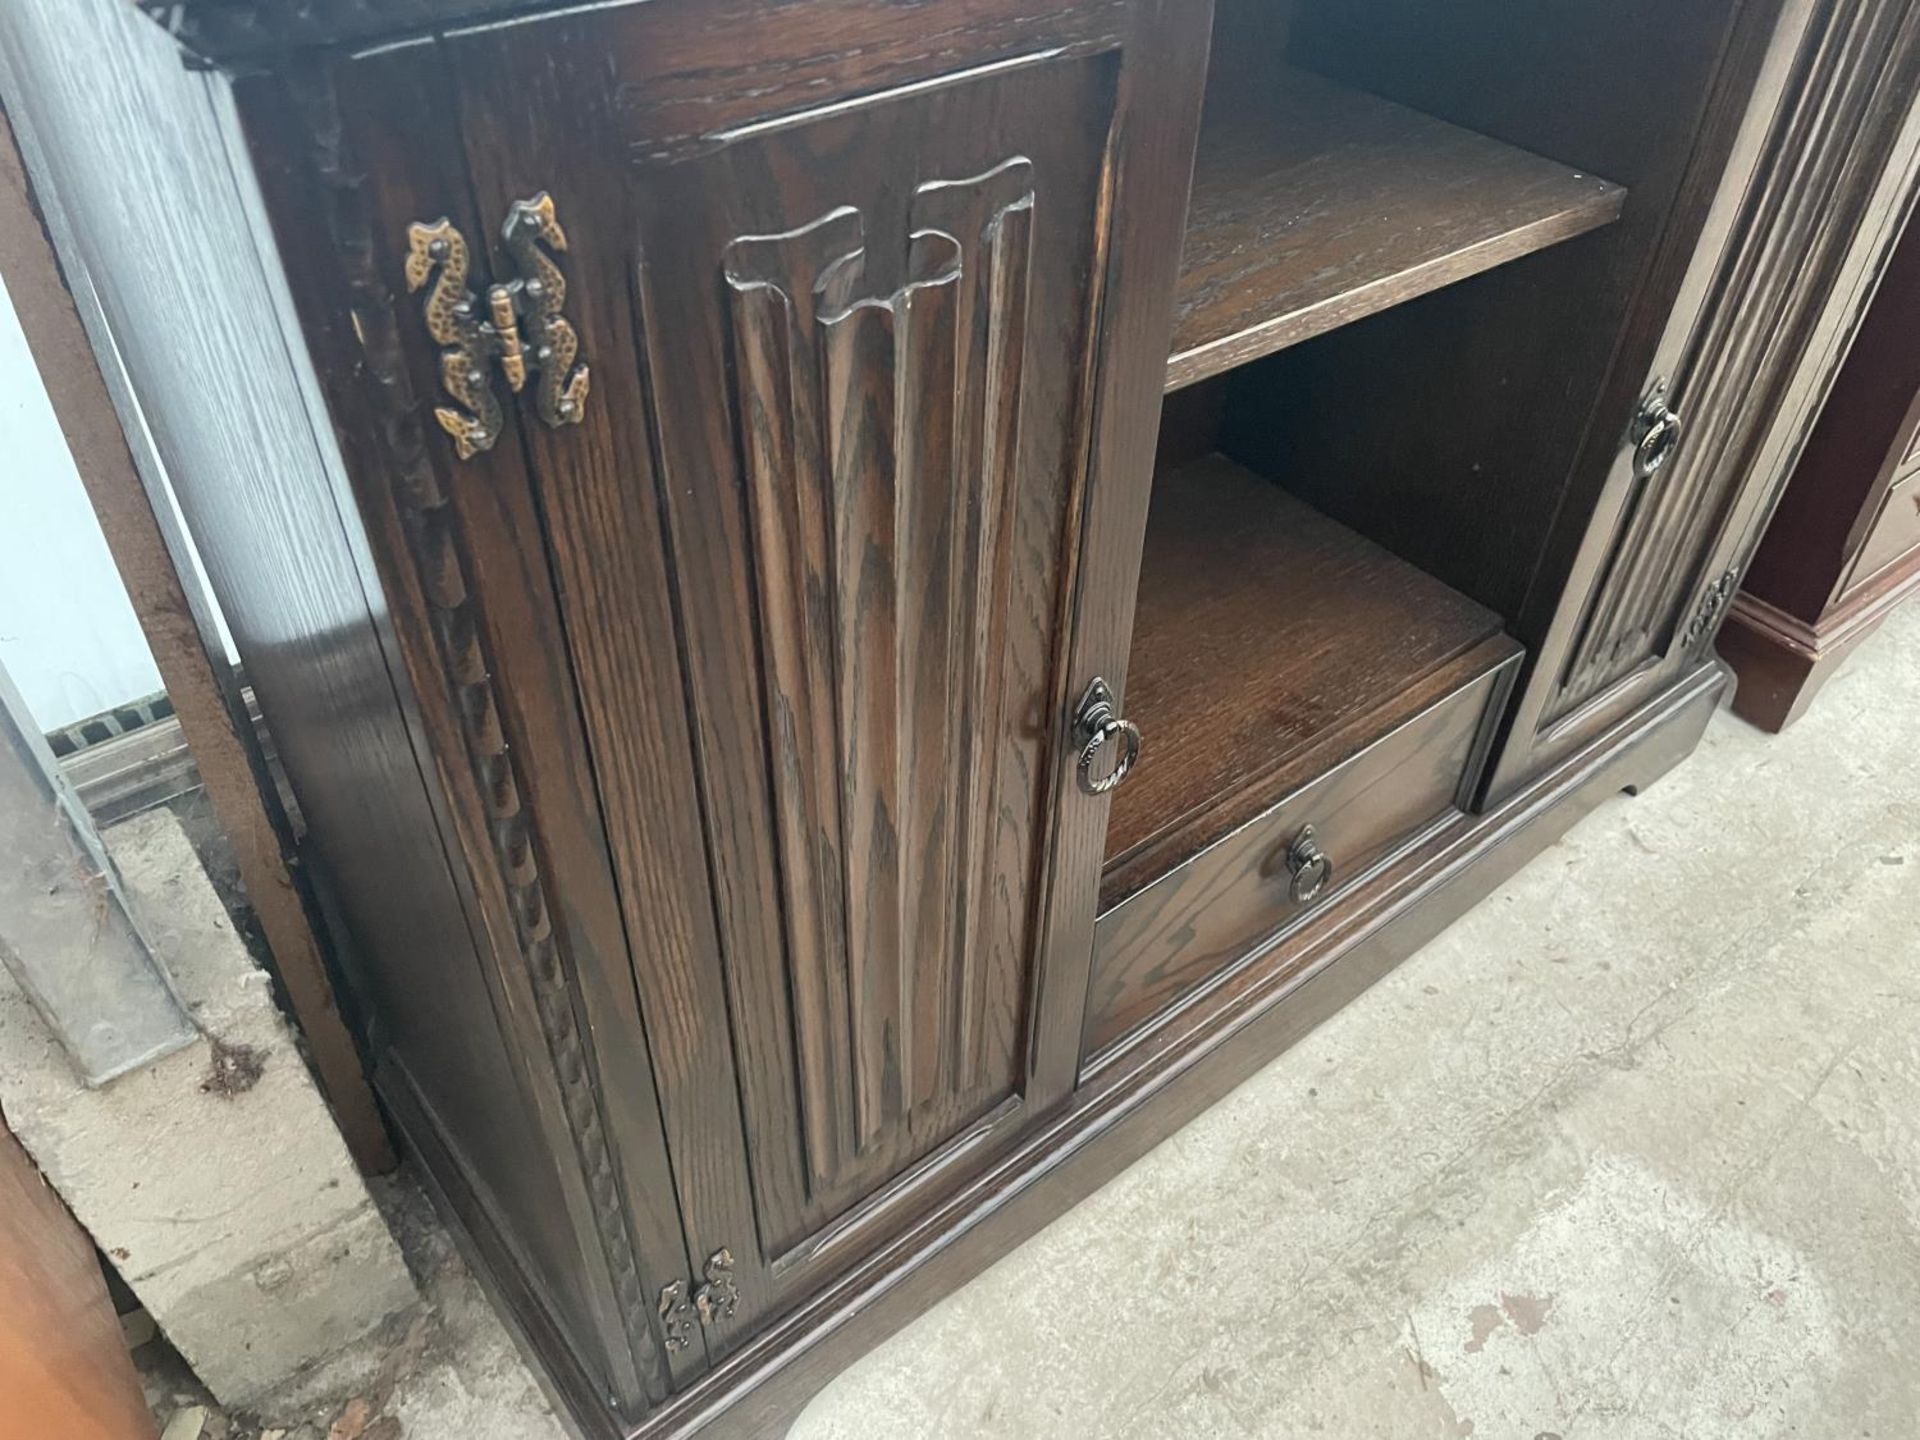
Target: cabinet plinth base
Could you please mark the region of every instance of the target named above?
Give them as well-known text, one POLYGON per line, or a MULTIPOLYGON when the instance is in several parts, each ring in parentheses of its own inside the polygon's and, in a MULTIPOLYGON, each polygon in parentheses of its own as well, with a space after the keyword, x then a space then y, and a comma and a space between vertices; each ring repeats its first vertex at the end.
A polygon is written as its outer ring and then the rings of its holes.
POLYGON ((1892 611, 1920 588, 1920 564, 1905 564, 1870 583, 1810 624, 1743 591, 1736 597, 1716 642, 1720 653, 1738 677, 1732 708, 1739 717, 1768 732, 1778 733, 1800 717, 1857 646, 1878 628, 1892 611))

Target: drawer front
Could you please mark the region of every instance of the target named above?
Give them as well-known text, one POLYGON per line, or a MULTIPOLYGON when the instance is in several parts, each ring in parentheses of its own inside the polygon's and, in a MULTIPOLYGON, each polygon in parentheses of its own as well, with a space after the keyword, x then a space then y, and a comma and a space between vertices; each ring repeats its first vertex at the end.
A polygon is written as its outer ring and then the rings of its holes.
POLYGON ((1855 588, 1920 546, 1920 469, 1894 484, 1887 495, 1871 531, 1858 556, 1849 588, 1855 588))
POLYGON ((1517 654, 1491 668, 1099 918, 1083 1050, 1091 1059, 1132 1033, 1196 986, 1229 968, 1260 944, 1324 907, 1430 824, 1456 813, 1458 800, 1475 780, 1482 733, 1519 662, 1517 654), (1308 893, 1316 873, 1300 840, 1305 828, 1333 868, 1316 892, 1308 893))

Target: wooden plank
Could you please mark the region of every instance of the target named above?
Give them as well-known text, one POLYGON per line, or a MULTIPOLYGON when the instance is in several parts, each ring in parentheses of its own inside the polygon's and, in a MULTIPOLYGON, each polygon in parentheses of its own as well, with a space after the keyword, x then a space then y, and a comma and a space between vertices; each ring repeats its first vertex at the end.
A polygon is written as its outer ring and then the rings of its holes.
POLYGON ((1156 862, 1128 890, 1193 853, 1249 814, 1240 799, 1269 803, 1298 779, 1281 775, 1289 759, 1311 748, 1327 733, 1393 704, 1411 714, 1436 699, 1426 682, 1502 628, 1499 617, 1227 459, 1214 455, 1157 480, 1148 529, 1125 707, 1145 741, 1138 770, 1116 791, 1110 814, 1103 906, 1114 903, 1114 872, 1153 850, 1156 862))
POLYGON ((252 737, 236 725, 220 677, 226 661, 210 652, 134 460, 96 357, 39 216, 11 126, 0 110, 0 269, 61 428, 221 824, 232 843, 237 865, 308 1045, 321 1085, 358 1165, 367 1173, 385 1172, 396 1163, 382 1121, 336 1001, 304 890, 289 869, 282 840, 263 797, 264 759, 248 750, 252 737))
POLYGON ((91 1242, 5 1126, 0 1122, 0 1398, 0 1440, 43 1440, 54 1436, 90 1440, 152 1440, 155 1431, 91 1242))
POLYGON ((1215 95, 1202 133, 1183 251, 1167 389, 1176 389, 1606 224, 1622 212, 1625 189, 1512 146, 1309 73, 1291 69, 1269 80, 1258 98, 1215 95))

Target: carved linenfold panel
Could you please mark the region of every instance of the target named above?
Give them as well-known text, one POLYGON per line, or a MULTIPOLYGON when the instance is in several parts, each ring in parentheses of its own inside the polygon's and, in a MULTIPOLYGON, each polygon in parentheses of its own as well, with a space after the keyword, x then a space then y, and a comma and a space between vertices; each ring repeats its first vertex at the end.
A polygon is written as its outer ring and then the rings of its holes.
POLYGON ((1793 104, 1776 122, 1771 153, 1751 186, 1713 285, 1715 297, 1679 377, 1677 407, 1687 413, 1687 433, 1670 465, 1637 485, 1569 659, 1550 720, 1568 714, 1654 661, 1698 646, 1715 628, 1724 606, 1711 604, 1722 538, 1734 534, 1752 507, 1742 497, 1771 489, 1786 472, 1778 457, 1765 453, 1827 294, 1873 192, 1861 179, 1879 173, 1867 157, 1884 154, 1895 138, 1886 116, 1901 114, 1920 76, 1920 13, 1884 0, 1837 0, 1814 25, 1798 59, 1793 104), (1754 472, 1762 467, 1780 473, 1756 488, 1754 472))
POLYGON ((998 772, 989 752, 1005 721, 1000 629, 1006 614, 1034 205, 1031 162, 1016 157, 974 178, 922 183, 914 193, 903 258, 855 207, 840 207, 793 231, 736 238, 721 259, 731 310, 736 412, 753 538, 807 1162, 814 1185, 829 1188, 845 1163, 906 1128, 926 1103, 982 1087, 986 927, 998 772))

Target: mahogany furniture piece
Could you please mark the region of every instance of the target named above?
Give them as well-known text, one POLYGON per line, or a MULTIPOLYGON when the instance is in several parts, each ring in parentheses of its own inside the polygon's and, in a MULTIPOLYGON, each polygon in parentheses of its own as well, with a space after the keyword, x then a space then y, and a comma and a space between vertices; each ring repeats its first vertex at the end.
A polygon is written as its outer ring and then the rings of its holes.
POLYGON ((1920 586, 1920 344, 1920 230, 1909 227, 1898 246, 1730 610, 1718 647, 1740 677, 1733 709, 1754 724, 1776 733, 1801 715, 1844 659, 1920 586))
POLYGON ((61 1201, 0 1117, 0 1392, 7 1400, 0 1408, 0 1440, 39 1440, 51 1436, 87 1437, 91 1440, 155 1440, 156 1430, 91 1240, 61 1201))
POLYGON ((1693 748, 1728 681, 1709 649, 1728 594, 1911 190, 1920 17, 1908 0, 1567 0, 1299 0, 672 0, 545 7, 516 0, 155 0, 183 46, 227 72, 241 189, 264 200, 268 271, 291 295, 289 354, 340 454, 323 484, 273 467, 175 478, 308 826, 301 853, 338 915, 348 982, 381 1096, 590 1434, 775 1433, 838 1368, 1138 1156, 1451 921, 1605 796, 1649 783, 1693 748))

